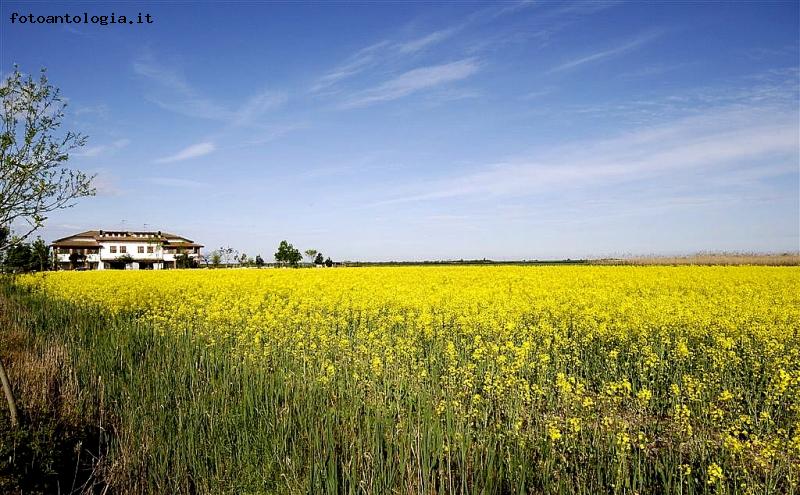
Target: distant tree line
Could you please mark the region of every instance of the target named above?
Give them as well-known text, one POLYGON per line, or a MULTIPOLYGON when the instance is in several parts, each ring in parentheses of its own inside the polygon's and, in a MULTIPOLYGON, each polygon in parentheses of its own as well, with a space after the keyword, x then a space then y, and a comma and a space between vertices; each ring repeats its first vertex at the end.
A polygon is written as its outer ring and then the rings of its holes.
POLYGON ((0 227, 0 244, 5 244, 7 248, 0 252, 0 266, 4 272, 11 272, 13 273, 50 270, 54 264, 50 253, 50 249, 44 241, 39 237, 33 242, 23 242, 10 236, 10 230, 6 227, 0 227))
MULTIPOLYGON (((326 257, 316 249, 308 249, 302 252, 287 241, 282 240, 273 256, 275 266, 288 267, 299 267, 305 255, 309 265, 331 267, 335 264, 330 257, 326 257)), ((255 267, 260 268, 268 265, 260 254, 252 257, 229 246, 223 246, 211 252, 204 260, 207 267, 214 268, 237 266, 242 267, 255 267)))

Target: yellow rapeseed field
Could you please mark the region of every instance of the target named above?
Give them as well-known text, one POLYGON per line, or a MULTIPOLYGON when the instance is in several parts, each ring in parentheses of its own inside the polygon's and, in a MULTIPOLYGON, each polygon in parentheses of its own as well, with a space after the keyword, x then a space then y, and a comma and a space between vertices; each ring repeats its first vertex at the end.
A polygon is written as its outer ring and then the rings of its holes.
MULTIPOLYGON (((132 312, 166 332, 190 331, 208 345, 231 344, 249 358, 292 370, 322 387, 362 390, 366 408, 391 408, 402 397, 418 400, 414 410, 431 412, 422 419, 448 425, 441 439, 442 454, 491 441, 517 452, 536 451, 539 459, 552 459, 553 470, 575 473, 594 463, 629 474, 649 462, 675 483, 741 492, 798 491, 800 455, 800 269, 793 267, 506 266, 502 267, 437 267, 227 270, 55 273, 25 276, 20 283, 54 297, 115 312, 132 312)), ((414 420, 398 409, 397 424, 414 420)))

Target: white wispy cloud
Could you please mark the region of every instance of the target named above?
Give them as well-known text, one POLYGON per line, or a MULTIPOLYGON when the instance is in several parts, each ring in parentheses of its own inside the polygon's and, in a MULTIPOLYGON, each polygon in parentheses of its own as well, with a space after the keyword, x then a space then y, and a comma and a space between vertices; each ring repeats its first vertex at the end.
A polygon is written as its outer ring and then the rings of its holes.
POLYGON ((169 163, 176 162, 199 157, 209 154, 216 150, 216 145, 212 142, 202 142, 187 147, 172 155, 155 160, 156 163, 169 163))
POLYGON ((186 116, 220 121, 236 126, 255 124, 258 118, 279 107, 287 100, 286 92, 262 89, 237 107, 221 104, 205 96, 199 91, 176 69, 162 65, 150 53, 133 61, 133 72, 155 84, 147 98, 164 109, 186 116))
POLYGON ((90 172, 95 177, 92 181, 92 186, 95 188, 97 196, 115 197, 124 195, 125 192, 122 186, 123 181, 114 172, 106 168, 92 169, 90 172))
POLYGON ((707 170, 724 175, 725 171, 746 168, 748 177, 759 179, 798 172, 796 164, 800 147, 796 112, 777 111, 773 108, 728 108, 712 110, 704 115, 681 119, 647 129, 630 132, 610 139, 579 142, 545 151, 523 159, 499 162, 476 168, 470 173, 438 181, 418 191, 380 202, 384 204, 468 197, 524 196, 580 187, 602 187, 609 184, 649 179, 666 174, 670 175, 707 170))
POLYGON ((775 108, 779 112, 785 112, 787 108, 797 108, 797 81, 800 76, 800 69, 792 67, 783 69, 773 70, 728 79, 724 85, 703 86, 681 90, 673 93, 657 90, 632 98, 628 97, 616 100, 609 100, 545 108, 541 108, 544 117, 552 119, 567 118, 579 118, 585 122, 589 119, 595 119, 599 122, 610 120, 619 123, 625 123, 633 125, 651 125, 662 121, 703 114, 709 111, 716 111, 727 106, 745 108, 775 108))
POLYGON ((310 88, 311 93, 327 94, 336 91, 337 85, 357 76, 371 71, 392 72, 403 66, 407 67, 406 62, 421 53, 432 49, 477 25, 488 23, 537 4, 530 0, 524 0, 516 2, 505 3, 501 6, 491 6, 477 10, 448 26, 404 40, 381 40, 357 51, 348 57, 340 64, 319 78, 310 88))
POLYGON ((343 80, 358 74, 373 64, 378 63, 382 60, 385 60, 385 56, 379 56, 382 49, 393 45, 389 42, 384 40, 371 45, 359 50, 351 56, 343 63, 321 77, 311 88, 311 93, 318 93, 331 87, 343 80))
POLYGON ((572 14, 588 15, 622 4, 624 0, 588 0, 577 0, 579 1, 566 2, 559 4, 557 9, 552 12, 556 15, 572 14))
POLYGON ((650 31, 639 36, 618 46, 593 53, 565 62, 549 70, 547 73, 555 73, 573 69, 586 64, 600 61, 618 56, 638 48, 652 41, 661 35, 661 31, 650 31))
POLYGON ((439 105, 445 103, 461 100, 473 99, 485 96, 484 92, 471 88, 459 88, 461 87, 451 88, 447 87, 440 90, 432 91, 428 96, 427 94, 425 103, 431 106, 439 105))
POLYGON ((555 92, 555 88, 551 87, 540 89, 531 91, 522 96, 522 99, 527 100, 532 100, 537 99, 555 92))
POLYGON ((100 104, 96 105, 81 105, 71 109, 70 111, 74 116, 95 115, 101 118, 107 118, 110 113, 110 109, 108 105, 104 104, 100 104))
POLYGON ((406 41, 396 42, 385 40, 377 42, 359 50, 348 58, 341 64, 318 79, 309 91, 313 93, 329 92, 333 87, 347 79, 354 77, 366 71, 398 64, 403 60, 408 57, 429 48, 450 38, 462 29, 464 25, 459 25, 435 31, 406 41))
POLYGON ((617 76, 623 79, 629 79, 646 78, 656 76, 660 76, 666 73, 683 68, 691 64, 685 63, 667 64, 657 63, 656 64, 648 65, 624 72, 617 76))
POLYGON ((164 86, 183 93, 191 93, 194 91, 186 81, 183 76, 173 69, 158 64, 152 55, 146 54, 133 62, 133 71, 139 75, 155 81, 164 86))
POLYGON ((96 146, 90 146, 85 148, 78 152, 74 152, 72 155, 76 157, 95 157, 101 155, 105 151, 106 147, 102 145, 96 146))
POLYGON ((245 145, 258 145, 267 143, 278 139, 289 133, 299 130, 310 128, 307 123, 291 123, 293 124, 273 125, 269 125, 261 127, 252 136, 245 140, 245 145))
POLYGON ((240 126, 253 123, 257 118, 266 113, 283 105, 287 100, 287 96, 285 93, 268 90, 264 90, 247 100, 240 108, 235 111, 233 118, 233 124, 240 126))
POLYGON ((200 157, 213 152, 216 148, 216 142, 223 142, 230 148, 253 146, 264 144, 302 126, 297 123, 280 123, 270 122, 270 117, 289 100, 287 93, 266 88, 257 91, 239 104, 219 103, 213 99, 205 96, 190 83, 179 70, 163 65, 149 52, 132 62, 134 72, 150 83, 146 98, 165 110, 189 117, 206 119, 219 123, 219 129, 201 142, 188 147, 172 155, 155 159, 155 163, 170 163, 200 157))
POLYGON ((350 108, 366 106, 375 103, 393 100, 404 97, 418 91, 465 79, 473 75, 479 71, 481 65, 474 59, 465 59, 454 62, 419 68, 408 71, 375 87, 350 96, 341 104, 341 108, 350 108))
POLYGON ((193 88, 182 74, 173 68, 162 65, 152 55, 148 54, 141 57, 133 62, 133 69, 136 74, 155 84, 147 98, 164 109, 190 117, 228 121, 234 117, 233 113, 227 108, 203 96, 193 88))
POLYGON ((456 34, 461 29, 461 25, 446 29, 442 29, 412 40, 397 44, 396 47, 399 52, 405 54, 415 53, 432 45, 442 42, 456 34))
POLYGON ((77 152, 73 153, 73 156, 80 157, 96 157, 108 154, 121 149, 129 145, 131 141, 128 139, 120 139, 111 143, 86 147, 77 152))
POLYGON ((67 25, 62 25, 62 29, 66 32, 70 33, 70 34, 79 36, 84 37, 88 37, 92 36, 90 34, 86 32, 76 28, 70 25, 66 24, 67 25))
POLYGON ((489 50, 497 51, 508 45, 533 42, 540 49, 553 45, 557 34, 568 29, 585 20, 585 18, 623 3, 619 1, 600 1, 534 2, 520 2, 495 11, 495 13, 478 11, 479 17, 486 22, 514 12, 519 19, 516 28, 500 30, 492 34, 482 33, 479 39, 471 40, 473 52, 489 50), (525 17, 521 11, 532 7, 536 9, 536 17, 525 17))
POLYGON ((148 99, 165 110, 188 117, 230 122, 234 117, 234 113, 228 109, 215 103, 209 99, 184 97, 185 98, 157 97, 151 96, 148 99))

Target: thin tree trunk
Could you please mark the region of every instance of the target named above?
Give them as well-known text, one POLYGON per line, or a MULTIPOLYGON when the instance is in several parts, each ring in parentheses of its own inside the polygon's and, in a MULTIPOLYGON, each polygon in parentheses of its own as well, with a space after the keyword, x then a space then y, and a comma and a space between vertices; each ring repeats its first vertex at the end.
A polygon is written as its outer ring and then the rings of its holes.
POLYGON ((11 422, 12 426, 18 426, 18 411, 6 372, 1 359, 0 361, 0 380, 2 383, 2 387, 6 397, 9 406, 11 422))

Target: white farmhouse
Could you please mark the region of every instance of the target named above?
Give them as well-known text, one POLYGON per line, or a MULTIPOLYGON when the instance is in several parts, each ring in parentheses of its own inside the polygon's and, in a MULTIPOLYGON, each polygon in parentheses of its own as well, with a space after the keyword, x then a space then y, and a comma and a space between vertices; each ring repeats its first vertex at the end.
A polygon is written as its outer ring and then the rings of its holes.
POLYGON ((51 245, 56 256, 58 269, 73 269, 78 268, 95 270, 110 269, 156 269, 177 268, 177 257, 183 254, 196 261, 200 256, 200 250, 203 246, 187 238, 160 231, 115 231, 91 230, 56 240, 51 245))

